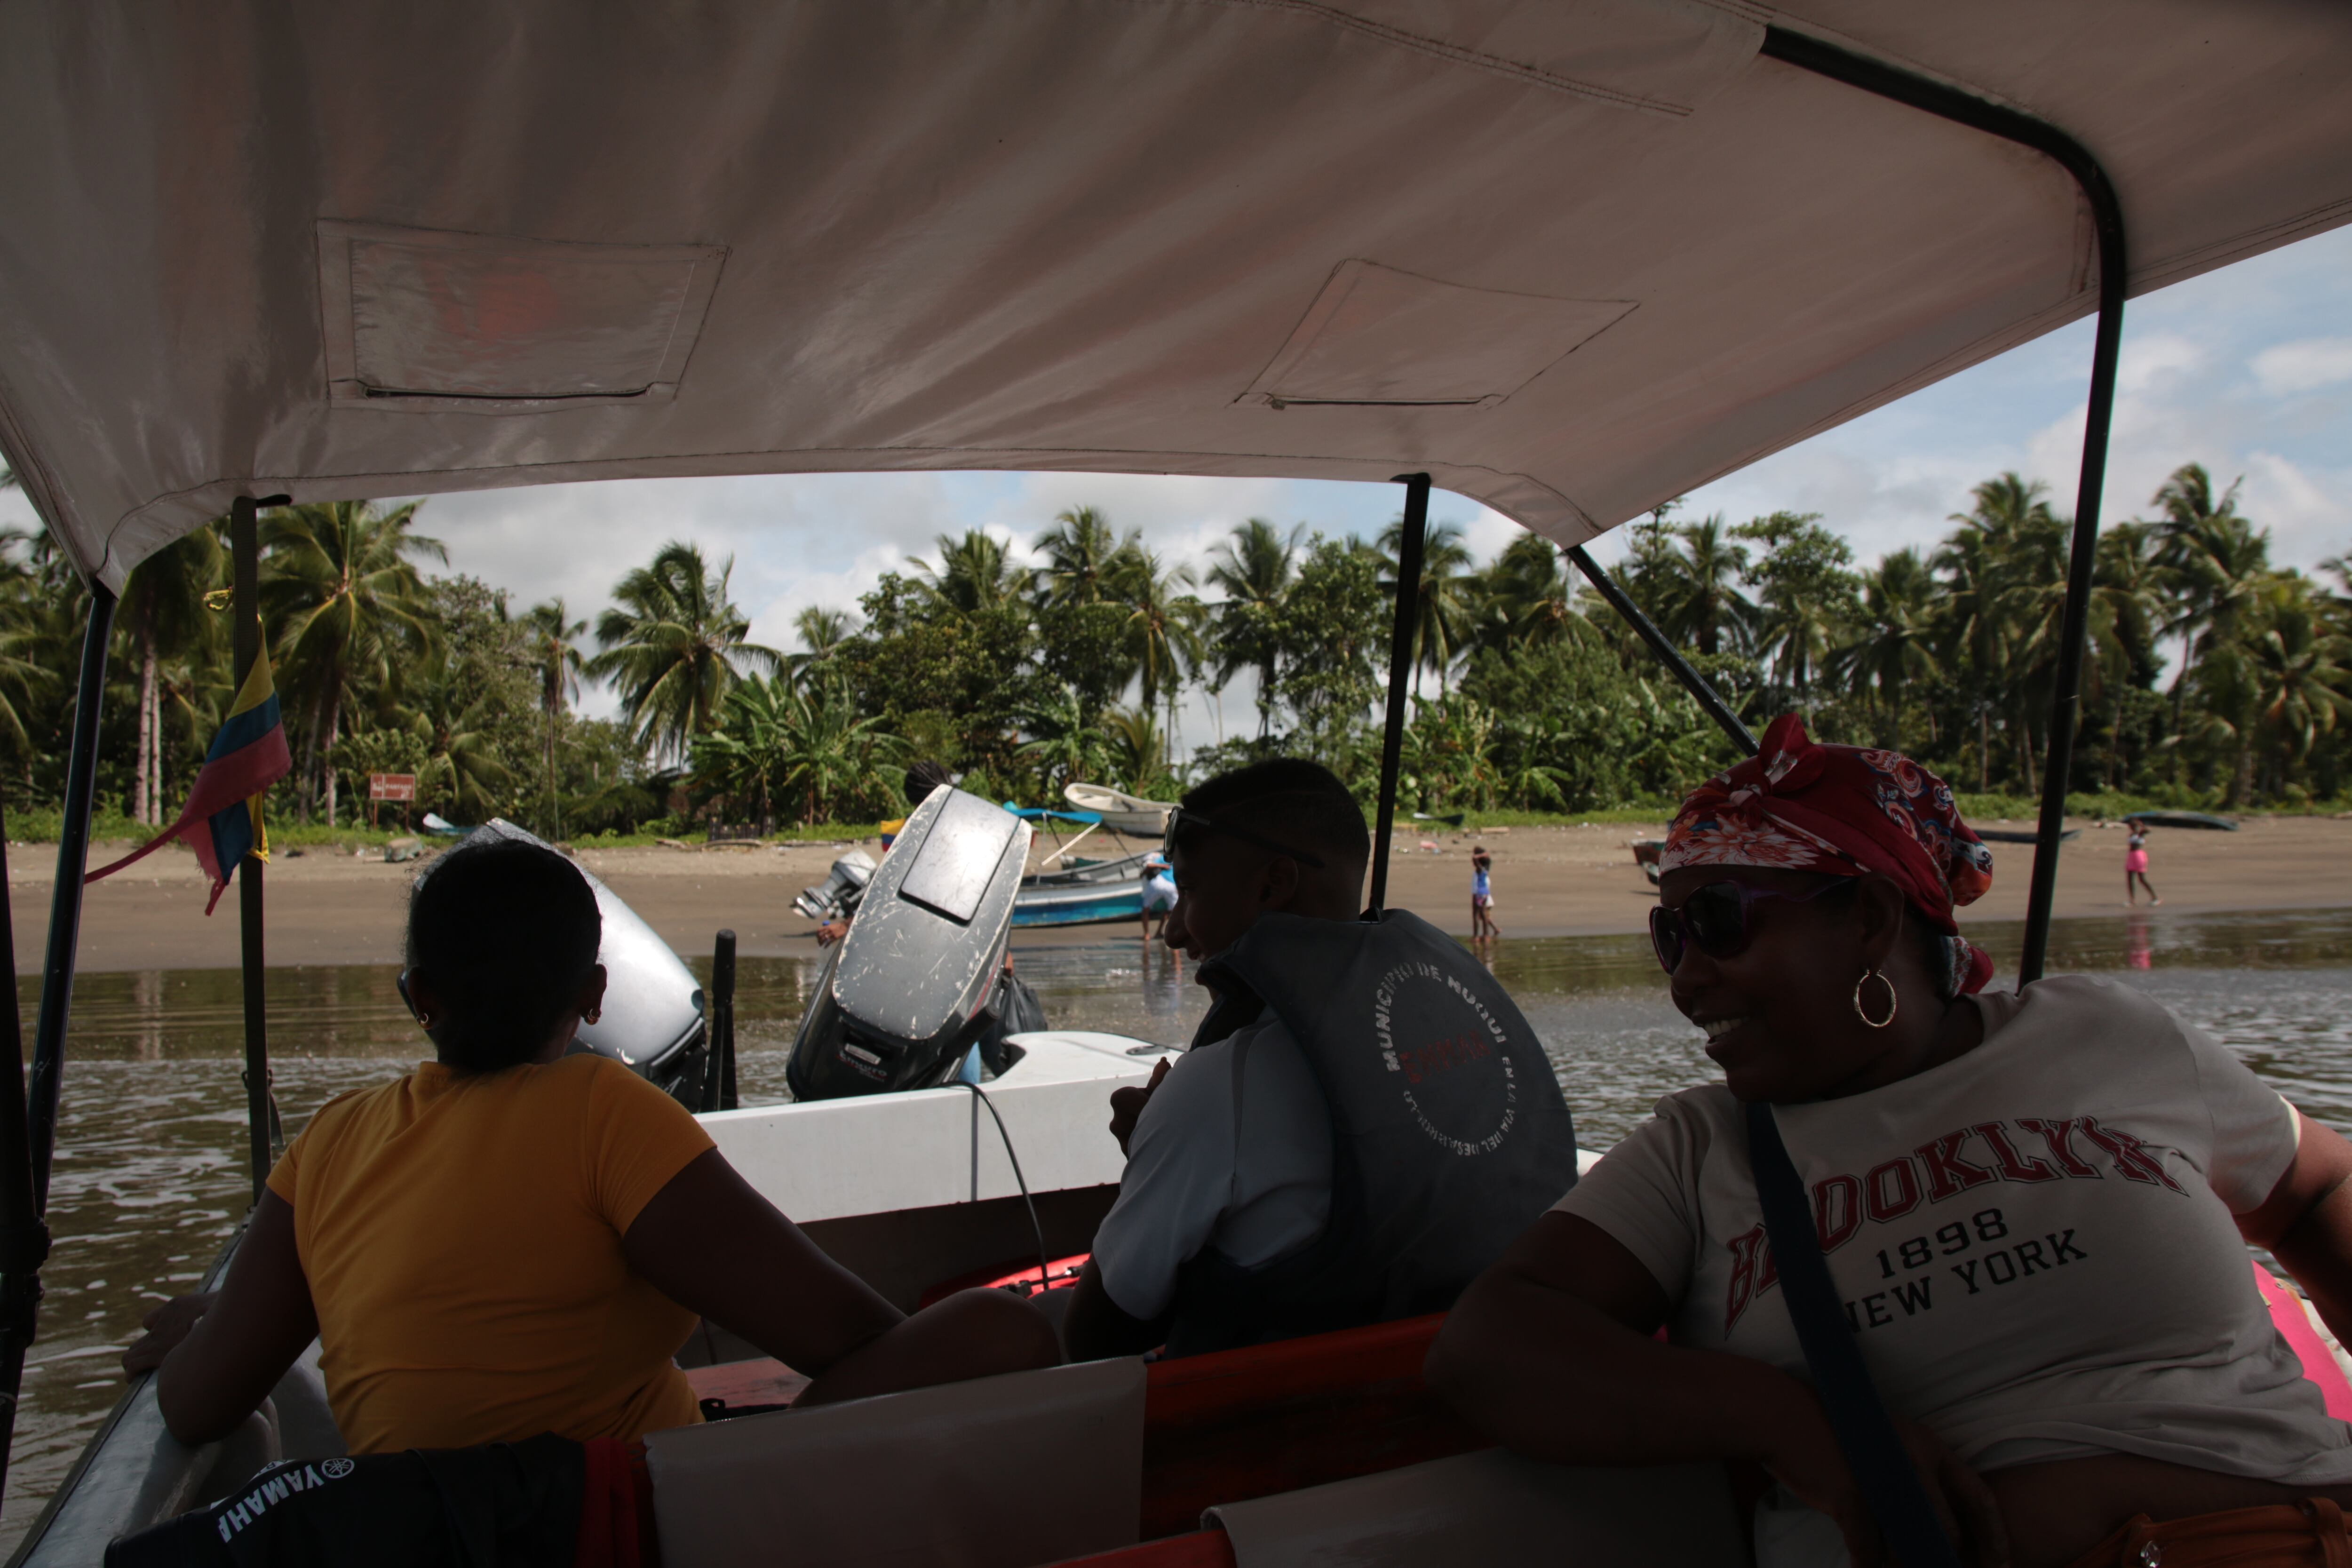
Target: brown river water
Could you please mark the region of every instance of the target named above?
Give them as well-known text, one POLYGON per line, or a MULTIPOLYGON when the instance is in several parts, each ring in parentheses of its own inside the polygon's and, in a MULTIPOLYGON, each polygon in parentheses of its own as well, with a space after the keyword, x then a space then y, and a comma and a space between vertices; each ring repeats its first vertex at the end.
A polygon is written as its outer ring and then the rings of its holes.
MULTIPOLYGON (((230 970, 92 973, 79 980, 49 1215, 57 1237, 0 1518, 0 1551, 11 1549, 124 1387, 114 1359, 154 1302, 192 1288, 243 1213, 247 1193, 238 974, 230 970)), ((2051 969, 2114 972, 2218 1036, 2309 1113, 2352 1134, 2352 909, 2275 914, 2122 915, 2057 922, 2051 969)), ((1645 937, 1505 940, 1493 963, 1544 1039, 1569 1094, 1582 1144, 1605 1149, 1639 1122, 1660 1094, 1714 1076, 1698 1036, 1671 1008, 1645 937)), ((276 1091, 290 1133, 328 1097, 397 1075, 425 1044, 397 1000, 390 966, 274 969, 268 987, 276 1091)), ((1053 1023, 1178 1044, 1188 1037, 1206 1001, 1181 960, 1124 936, 1092 945, 1015 950, 1018 970, 1039 990, 1053 1023)), ((739 1082, 746 1104, 783 1099, 783 1058, 814 967, 798 959, 747 959, 739 965, 739 1082)), ((2012 974, 2021 928, 1995 924, 1970 929, 2012 974)))

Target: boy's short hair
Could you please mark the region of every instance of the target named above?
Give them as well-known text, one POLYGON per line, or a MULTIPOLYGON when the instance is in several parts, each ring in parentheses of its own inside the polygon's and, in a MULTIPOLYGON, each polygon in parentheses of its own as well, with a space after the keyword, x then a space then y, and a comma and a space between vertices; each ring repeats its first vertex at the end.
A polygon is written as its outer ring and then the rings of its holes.
MULTIPOLYGON (((1361 863, 1370 857, 1370 837, 1361 807, 1337 775, 1318 763, 1301 759, 1276 759, 1251 764, 1212 779, 1184 794, 1180 804, 1187 811, 1246 828, 1265 838, 1324 855, 1337 863, 1361 863)), ((1187 837, 1180 828, 1179 842, 1187 837)))
POLYGON ((909 809, 919 805, 939 787, 953 787, 953 777, 946 766, 936 761, 925 760, 917 762, 906 770, 902 787, 905 799, 909 809))

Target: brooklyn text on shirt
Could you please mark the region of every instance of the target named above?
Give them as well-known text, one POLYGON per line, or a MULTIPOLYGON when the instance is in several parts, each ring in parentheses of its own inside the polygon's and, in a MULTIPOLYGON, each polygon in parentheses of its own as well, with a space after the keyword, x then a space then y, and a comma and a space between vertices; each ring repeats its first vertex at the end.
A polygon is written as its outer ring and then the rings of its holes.
MULTIPOLYGON (((2139 1137, 2087 1115, 2063 1118, 2025 1117, 1983 1122, 1930 1140, 1910 1152, 1876 1164, 1862 1176, 1838 1173, 1811 1185, 1817 1237, 1825 1256, 1853 1242, 1864 1221, 1892 1225, 1917 1210, 1998 1183, 2041 1184, 2062 1180, 2105 1180, 2096 1160, 2130 1183, 2182 1195, 2184 1191, 2139 1137), (1989 1165, 1966 1158, 1971 1141, 1990 1156, 1989 1165)), ((1845 1304, 1857 1328, 1879 1327, 1933 1308, 1933 1277, 1948 1272, 1958 1281, 1945 1290, 1972 1296, 2084 1259, 2072 1230, 2013 1238, 2002 1209, 1983 1206, 1878 1252, 1879 1277, 1896 1283, 1885 1292, 1845 1304)), ((1733 1260, 1724 1321, 1726 1335, 1752 1301, 1777 1285, 1777 1269, 1761 1222, 1726 1241, 1733 1260)))

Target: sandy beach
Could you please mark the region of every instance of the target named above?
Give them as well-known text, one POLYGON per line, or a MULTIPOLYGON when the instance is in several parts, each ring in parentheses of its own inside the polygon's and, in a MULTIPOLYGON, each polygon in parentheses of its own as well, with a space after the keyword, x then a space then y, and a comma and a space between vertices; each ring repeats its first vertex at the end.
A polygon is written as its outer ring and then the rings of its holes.
MULTIPOLYGON (((782 955, 814 952, 810 923, 791 909, 793 895, 822 878, 843 846, 586 848, 578 856, 683 953, 707 952, 719 928, 733 928, 745 954, 782 955)), ((2251 817, 2237 833, 2168 830, 2151 836, 2152 879, 2171 911, 2300 908, 2352 903, 2341 869, 2352 857, 2352 820, 2251 817)), ((1495 854, 1496 915, 1506 936, 1542 936, 1640 931, 1654 897, 1633 859, 1631 842, 1660 834, 1660 826, 1615 824, 1570 827, 1493 828, 1477 837, 1495 854)), ((268 868, 268 962, 276 966, 396 962, 404 893, 416 867, 313 849, 277 859, 268 868)), ((205 883, 192 854, 175 847, 89 889, 81 929, 81 967, 96 971, 228 966, 238 962, 235 891, 208 920, 204 915, 205 883)), ((1395 840, 1391 900, 1458 933, 1467 934, 1470 835, 1400 833, 1395 840)), ((2086 823, 2062 857, 2055 908, 2061 917, 2123 910, 2122 828, 2086 823)), ((9 884, 18 971, 39 968, 56 856, 54 845, 9 845, 9 884)), ((1962 920, 2022 918, 2032 847, 1996 844, 1996 886, 1962 920)), ((1017 933, 1018 942, 1099 942, 1134 928, 1103 927, 1017 933)), ((91 856, 101 864, 129 847, 102 845, 91 856)))

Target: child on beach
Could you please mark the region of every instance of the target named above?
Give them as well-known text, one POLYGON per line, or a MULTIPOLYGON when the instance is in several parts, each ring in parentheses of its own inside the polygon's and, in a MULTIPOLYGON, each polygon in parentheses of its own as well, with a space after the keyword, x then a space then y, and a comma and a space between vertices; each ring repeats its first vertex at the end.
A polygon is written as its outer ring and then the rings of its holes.
POLYGON ((2146 823, 2133 817, 2126 822, 2128 832, 2126 860, 2127 905, 2136 907, 2137 889, 2144 889, 2148 892, 2151 908, 2162 904, 2147 876, 2148 858, 2146 845, 2148 829, 2146 823))
POLYGON ((1491 857, 1482 845, 1474 846, 1472 898, 1473 942, 1490 940, 1499 937, 1499 929, 1492 919, 1493 900, 1491 890, 1491 857))

